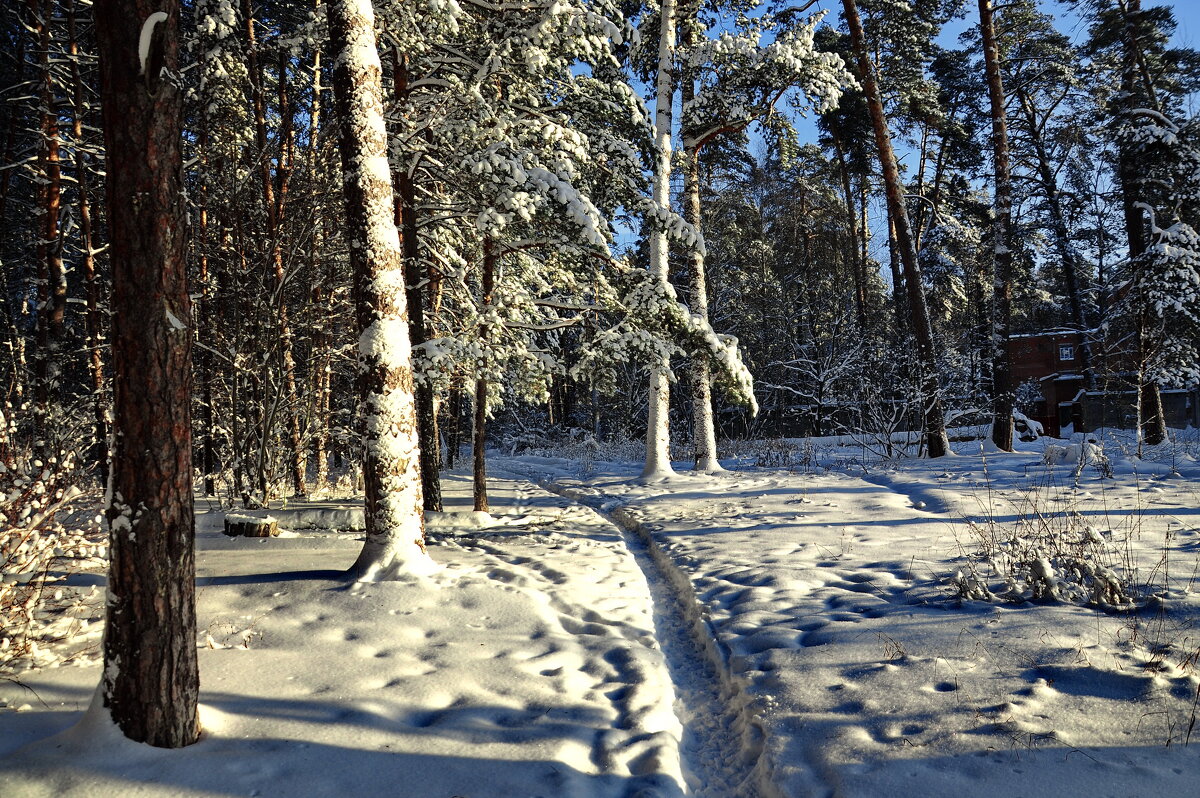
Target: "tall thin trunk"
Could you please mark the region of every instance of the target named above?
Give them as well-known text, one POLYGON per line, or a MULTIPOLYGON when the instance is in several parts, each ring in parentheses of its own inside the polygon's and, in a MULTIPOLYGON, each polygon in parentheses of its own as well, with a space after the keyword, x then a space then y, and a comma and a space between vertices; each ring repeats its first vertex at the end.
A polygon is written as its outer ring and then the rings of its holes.
POLYGON ((1004 89, 991 0, 978 0, 981 33, 991 110, 993 162, 995 175, 993 236, 994 240, 992 320, 991 329, 993 405, 992 441, 1001 451, 1011 451, 1013 446, 1013 422, 1012 417, 1015 394, 1008 348, 1012 309, 1012 252, 1011 248, 1012 206, 1012 189, 1004 89))
POLYGON ((294 492, 298 497, 307 495, 305 451, 301 426, 301 405, 296 374, 297 370, 294 353, 294 337, 285 287, 286 277, 283 259, 283 224, 290 182, 295 160, 295 133, 287 86, 288 52, 281 49, 278 64, 278 103, 283 128, 281 132, 282 143, 276 173, 276 205, 273 217, 273 228, 270 232, 272 253, 273 289, 277 295, 276 300, 285 392, 287 429, 290 441, 290 467, 294 492))
POLYGON ((77 203, 80 220, 80 243, 86 291, 87 313, 86 317, 93 416, 93 449, 103 482, 107 483, 108 416, 102 355, 103 329, 100 305, 100 285, 97 278, 90 192, 90 182, 85 153, 83 128, 86 109, 84 86, 79 63, 80 54, 77 29, 76 0, 70 0, 68 15, 69 52, 73 89, 72 137, 74 142, 74 162, 77 186, 77 203))
POLYGON ((845 206, 847 243, 846 248, 846 266, 853 276, 856 319, 860 333, 865 333, 868 327, 865 265, 859 255, 860 249, 858 219, 855 207, 855 199, 852 187, 851 177, 844 144, 836 128, 831 131, 845 206))
MULTIPOLYGON (((395 198, 395 221, 400 231, 408 296, 410 338, 414 346, 424 343, 427 339, 424 317, 424 293, 422 285, 415 184, 405 165, 394 173, 397 191, 395 198)), ((416 385, 416 409, 420 442, 421 475, 425 510, 441 512, 442 500, 440 481, 440 449, 435 414, 433 385, 427 380, 417 380, 416 385)), ((393 49, 396 100, 401 114, 408 99, 408 80, 407 63, 397 50, 393 49)))
POLYGON ((451 385, 447 411, 448 421, 446 467, 452 469, 461 447, 461 420, 463 409, 463 396, 464 392, 457 380, 451 385))
MULTIPOLYGON (((329 476, 329 443, 331 427, 332 352, 333 340, 332 332, 334 301, 332 289, 335 281, 336 265, 331 261, 325 264, 325 273, 319 277, 325 231, 324 213, 316 213, 309 255, 309 271, 313 276, 312 304, 318 315, 313 335, 314 363, 312 371, 314 402, 313 420, 316 426, 313 438, 313 455, 315 461, 314 490, 319 493, 327 488, 329 476)), ((311 72, 311 104, 309 112, 309 147, 307 155, 310 186, 316 187, 321 169, 322 81, 322 53, 319 46, 313 49, 311 72)), ((314 14, 320 14, 323 0, 313 0, 314 14)))
POLYGON ((99 53, 106 159, 108 223, 113 280, 112 311, 115 429, 108 517, 111 533, 101 699, 126 737, 161 747, 182 747, 196 741, 199 735, 191 452, 191 314, 186 265, 186 213, 182 175, 182 92, 175 78, 179 64, 179 0, 96 0, 94 7, 99 53), (139 62, 139 41, 150 41, 139 62))
MULTIPOLYGON (((213 328, 211 311, 213 302, 212 279, 208 254, 209 238, 209 194, 207 153, 209 139, 206 123, 199 134, 198 145, 200 162, 199 177, 199 200, 197 218, 198 229, 195 244, 198 254, 200 293, 196 314, 196 341, 204 341, 209 337, 213 328)), ((211 354, 205 349, 201 348, 196 358, 202 381, 200 409, 201 453, 201 466, 204 494, 209 497, 215 494, 214 473, 216 469, 215 445, 214 390, 214 363, 211 354)))
MULTIPOLYGON (((722 470, 718 458, 712 399, 712 381, 709 364, 705 356, 693 357, 690 367, 693 411, 693 440, 695 463, 693 470, 704 473, 714 473, 722 470)), ((699 167, 699 145, 685 142, 684 157, 684 219, 698 231, 702 228, 702 212, 699 167)), ((708 322, 707 282, 704 253, 696 247, 688 253, 690 290, 689 298, 691 312, 708 322)), ((681 100, 685 106, 693 100, 695 92, 694 82, 695 78, 690 69, 684 68, 680 76, 681 100)), ((687 6, 686 47, 695 46, 698 38, 698 25, 694 17, 693 6, 687 6)))
POLYGON ((843 0, 843 5, 857 59, 883 173, 887 201, 895 228, 897 247, 903 270, 908 300, 910 320, 917 346, 918 359, 922 369, 923 421, 926 448, 930 458, 949 454, 949 441, 946 433, 932 327, 925 298, 901 182, 873 66, 867 54, 864 33, 855 0, 843 0))
POLYGON ((51 393, 58 381, 62 345, 65 333, 66 285, 59 226, 61 203, 60 135, 54 81, 50 60, 50 50, 53 40, 51 26, 54 7, 51 0, 29 0, 31 15, 37 28, 40 89, 39 98, 39 127, 37 211, 40 217, 36 253, 38 265, 37 292, 37 356, 35 362, 35 417, 39 438, 48 438, 47 420, 51 393))
MULTIPOLYGON (((670 206, 672 104, 674 92, 674 65, 676 34, 675 0, 663 0, 660 6, 660 39, 656 80, 656 101, 655 120, 657 153, 653 183, 653 202, 658 209, 667 210, 670 206)), ((646 457, 642 479, 660 479, 673 474, 670 458, 670 436, 669 419, 670 405, 669 372, 670 366, 667 358, 651 364, 646 441, 646 457)), ((666 231, 655 224, 649 234, 650 272, 653 279, 666 283, 668 279, 668 258, 669 250, 666 231)))
MULTIPOLYGON (((231 431, 230 444, 234 452, 233 475, 235 490, 245 508, 251 507, 248 467, 251 442, 249 431, 245 428, 253 408, 247 408, 247 381, 244 356, 239 350, 232 354, 230 415, 231 419, 231 431)), ((228 296, 233 288, 247 273, 246 243, 241 216, 234 215, 232 239, 238 266, 237 275, 228 275, 229 284, 223 292, 228 296)), ((244 290, 239 293, 238 305, 233 314, 234 322, 233 340, 239 342, 245 341, 247 336, 245 329, 252 318, 248 293, 244 290)))
POLYGON ((360 337, 358 342, 362 414, 366 536, 365 546, 347 575, 358 580, 392 579, 401 575, 427 572, 436 567, 425 551, 416 413, 414 407, 412 362, 399 236, 392 219, 392 189, 387 163, 388 144, 383 108, 382 73, 374 31, 374 13, 370 0, 332 0, 327 6, 331 45, 335 56, 334 89, 340 127, 349 256, 355 279, 355 296, 360 337))
MULTIPOLYGON (((473 438, 473 487, 474 507, 476 511, 488 511, 489 507, 486 483, 486 462, 485 458, 488 381, 482 376, 476 378, 474 393, 473 438)), ((490 237, 485 237, 483 243, 481 282, 481 304, 485 310, 493 303, 494 282, 496 259, 494 243, 490 237)))
POLYGON ((474 390, 473 423, 473 510, 481 512, 489 512, 486 477, 486 459, 485 454, 488 382, 485 378, 476 378, 474 390))

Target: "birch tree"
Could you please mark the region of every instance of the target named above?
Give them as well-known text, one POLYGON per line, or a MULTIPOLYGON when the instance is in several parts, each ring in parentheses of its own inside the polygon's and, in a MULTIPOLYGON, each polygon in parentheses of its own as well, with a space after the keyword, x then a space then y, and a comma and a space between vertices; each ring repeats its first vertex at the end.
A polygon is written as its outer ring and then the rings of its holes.
MULTIPOLYGON (((744 25, 744 29, 702 42, 697 7, 690 6, 682 23, 687 35, 681 54, 682 134, 684 153, 684 219, 699 232, 702 218, 699 178, 699 152, 718 137, 741 133, 752 124, 768 117, 777 125, 787 125, 775 111, 775 105, 793 88, 791 107, 796 113, 829 111, 837 104, 842 88, 854 82, 838 55, 816 50, 815 33, 822 14, 789 26, 770 16, 744 25)), ((707 361, 700 357, 692 363, 693 437, 696 471, 710 473, 721 470, 717 458, 711 391, 711 374, 707 361)), ((709 321, 704 246, 696 246, 688 252, 691 311, 704 322, 709 321)))
MULTIPOLYGON (((660 28, 655 83, 655 145, 656 159, 654 167, 652 201, 656 215, 648 233, 651 278, 665 288, 668 280, 668 240, 664 222, 670 211, 670 189, 672 149, 672 110, 675 88, 676 0, 662 0, 659 11, 660 28)), ((674 474, 670 460, 670 363, 666 356, 650 364, 647 430, 645 439, 646 456, 641 478, 648 482, 664 480, 674 474)))

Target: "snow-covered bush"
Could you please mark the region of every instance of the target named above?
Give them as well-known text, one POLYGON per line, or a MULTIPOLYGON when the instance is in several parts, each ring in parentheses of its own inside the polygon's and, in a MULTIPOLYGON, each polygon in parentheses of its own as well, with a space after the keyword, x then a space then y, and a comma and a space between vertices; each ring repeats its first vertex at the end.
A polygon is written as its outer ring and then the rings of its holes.
POLYGON ((1090 465, 1094 466, 1101 476, 1112 477, 1112 465, 1098 440, 1094 439, 1065 445, 1047 444, 1043 452, 1043 463, 1047 465, 1067 464, 1075 466, 1074 473, 1077 482, 1085 466, 1090 465))
POLYGON ((964 558, 964 565, 948 580, 957 597, 964 600, 1024 602, 1062 602, 1095 606, 1107 609, 1133 609, 1147 591, 1136 582, 1134 567, 1120 547, 1114 544, 1112 531, 1084 524, 1073 513, 1045 512, 1036 507, 1030 507, 1009 524, 992 518, 967 523, 977 547, 964 558))
POLYGON ((0 577, 0 674, 60 661, 79 652, 50 648, 49 644, 76 634, 99 616, 102 594, 93 587, 87 591, 63 587, 68 575, 85 567, 102 565, 107 553, 107 540, 96 512, 99 498, 96 491, 87 492, 80 486, 85 482, 73 452, 61 451, 44 462, 31 456, 19 458, 6 451, 0 459, 0 577))

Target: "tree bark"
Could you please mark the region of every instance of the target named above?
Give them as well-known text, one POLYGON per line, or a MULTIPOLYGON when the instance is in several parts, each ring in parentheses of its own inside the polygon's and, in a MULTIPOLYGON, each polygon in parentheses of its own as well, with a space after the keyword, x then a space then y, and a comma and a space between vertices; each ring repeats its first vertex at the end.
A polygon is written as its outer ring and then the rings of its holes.
POLYGON ((850 172, 844 145, 836 126, 831 126, 830 131, 834 147, 839 175, 845 204, 847 241, 846 250, 846 264, 852 275, 854 282, 855 312, 860 334, 865 335, 868 328, 867 307, 867 286, 865 264, 859 254, 861 250, 859 239, 858 217, 856 211, 850 172))
MULTIPOLYGON (((723 470, 718 460, 712 398, 712 381, 709 363, 705 355, 693 357, 690 367, 693 413, 694 470, 703 473, 715 473, 723 470)), ((699 167, 699 143, 684 144, 684 218, 699 232, 702 227, 702 212, 699 167)), ((688 252, 691 312, 708 321, 707 283, 704 253, 696 247, 688 252)), ((694 97, 694 77, 686 67, 681 74, 681 100, 685 107, 694 97)), ((698 24, 694 17, 697 8, 689 6, 687 12, 686 46, 690 47, 696 45, 698 24)))
POLYGON ((991 0, 978 0, 982 42, 991 111, 994 176, 993 267, 993 294, 991 332, 993 404, 992 441, 1001 451, 1013 451, 1013 408, 1015 396, 1008 346, 1012 311, 1012 252, 1011 248, 1012 210, 1012 189, 1004 89, 991 0))
POLYGON ((179 0, 96 0, 94 7, 99 51, 106 158, 108 218, 113 284, 112 307, 115 428, 110 502, 107 511, 111 537, 101 699, 126 737, 161 747, 181 747, 196 741, 199 733, 191 453, 191 310, 186 275, 186 214, 182 176, 182 95, 178 84, 179 0), (151 42, 139 61, 139 36, 151 42))
MULTIPOLYGON (((327 488, 329 475, 329 442, 331 426, 332 353, 333 295, 336 267, 332 261, 325 265, 325 272, 321 277, 317 276, 321 262, 325 220, 323 214, 316 214, 309 254, 309 268, 314 280, 311 302, 319 315, 313 337, 314 360, 313 375, 315 433, 313 437, 313 454, 315 462, 314 490, 319 493, 327 488)), ((311 70, 311 89, 312 97, 309 115, 309 139, 308 166, 310 185, 317 185, 322 164, 321 154, 322 90, 322 53, 319 46, 314 48, 311 70)), ((314 0, 314 14, 321 14, 322 0, 314 0)))
MULTIPOLYGON (((200 162, 198 211, 197 215, 198 229, 195 244, 198 255, 200 293, 196 316, 197 341, 207 340, 212 330, 212 278, 208 254, 209 239, 208 136, 207 123, 198 136, 198 147, 200 162)), ((214 434, 215 419, 213 382, 214 360, 211 354, 202 348, 196 358, 202 381, 200 408, 201 454, 201 467, 204 495, 211 496, 215 493, 214 473, 216 469, 214 434)))
POLYGON ((392 216, 392 196, 380 66, 374 28, 374 12, 369 0, 334 0, 327 5, 331 44, 335 57, 334 90, 340 125, 349 254, 354 276, 357 317, 360 333, 358 345, 363 434, 366 542, 348 577, 362 581, 398 578, 402 575, 427 573, 435 567, 425 550, 419 458, 405 286, 399 237, 392 216))
MULTIPOLYGON (((414 346, 423 343, 427 340, 424 318, 424 292, 422 283, 416 202, 416 186, 403 163, 396 173, 395 221, 400 231, 408 296, 410 338, 414 346)), ((420 448, 422 486, 425 510, 441 512, 442 498, 440 482, 440 450, 434 405, 433 385, 427 380, 418 380, 415 385, 416 407, 420 448)), ((393 49, 396 99, 402 113, 408 98, 408 77, 406 60, 393 49)))
POLYGON ((867 54, 864 33, 855 0, 842 0, 870 114, 885 185, 886 198, 895 231, 898 254, 902 265, 908 301, 909 315, 916 341, 918 359, 922 369, 923 421, 926 448, 930 457, 940 457, 949 453, 949 443, 945 428, 933 333, 925 297, 902 186, 873 66, 867 54))
MULTIPOLYGON (((476 379, 474 397, 473 434, 473 486, 474 510, 484 512, 489 510, 486 482, 486 462, 485 458, 488 380, 481 376, 476 379)), ((490 237, 485 237, 483 243, 481 283, 481 304, 485 310, 493 303, 495 261, 495 252, 494 243, 490 237)))

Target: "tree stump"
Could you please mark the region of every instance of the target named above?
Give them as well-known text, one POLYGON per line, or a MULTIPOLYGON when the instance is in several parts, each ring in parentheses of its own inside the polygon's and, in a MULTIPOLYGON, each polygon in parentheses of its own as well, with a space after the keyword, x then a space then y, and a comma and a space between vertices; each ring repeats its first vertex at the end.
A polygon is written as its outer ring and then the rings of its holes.
POLYGON ((279 533, 277 520, 270 517, 261 518, 257 517, 237 515, 229 515, 224 519, 224 533, 231 537, 243 536, 248 537, 277 537, 279 533))

